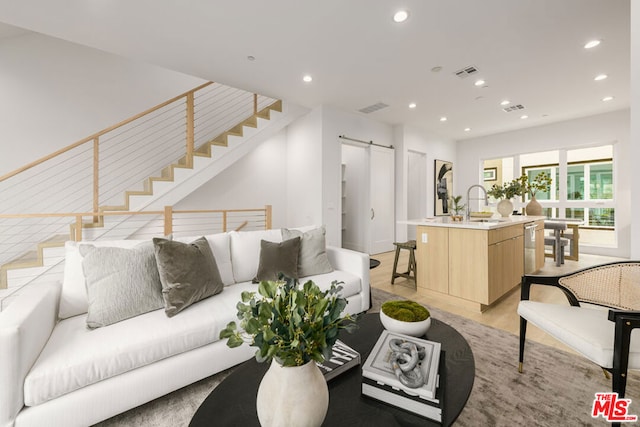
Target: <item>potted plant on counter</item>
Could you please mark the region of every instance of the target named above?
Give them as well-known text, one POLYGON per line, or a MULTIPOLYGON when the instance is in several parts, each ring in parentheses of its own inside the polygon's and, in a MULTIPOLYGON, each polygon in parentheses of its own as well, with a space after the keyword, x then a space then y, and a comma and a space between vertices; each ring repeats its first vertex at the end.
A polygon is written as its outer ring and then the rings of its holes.
POLYGON ((494 184, 487 192, 487 194, 497 200, 499 200, 497 208, 502 217, 508 217, 513 211, 513 203, 511 199, 516 196, 522 195, 524 190, 521 180, 519 178, 503 184, 504 185, 494 184))
POLYGON ((466 205, 460 203, 463 196, 459 195, 450 197, 449 202, 449 206, 452 211, 451 218, 454 221, 462 221, 464 217, 463 213, 466 205))
POLYGON ((322 291, 313 281, 308 281, 301 286, 293 278, 279 281, 264 281, 259 284, 257 292, 242 292, 242 301, 237 304, 239 325, 232 321, 220 333, 220 339, 226 339, 229 347, 237 347, 245 343, 258 348, 255 354, 256 360, 260 362, 272 360, 271 366, 260 383, 256 401, 258 416, 262 426, 296 425, 319 426, 324 419, 328 406, 328 391, 325 379, 316 364, 330 357, 340 329, 351 331, 357 327, 350 315, 342 315, 348 301, 337 294, 342 288, 334 281, 328 291, 322 291))

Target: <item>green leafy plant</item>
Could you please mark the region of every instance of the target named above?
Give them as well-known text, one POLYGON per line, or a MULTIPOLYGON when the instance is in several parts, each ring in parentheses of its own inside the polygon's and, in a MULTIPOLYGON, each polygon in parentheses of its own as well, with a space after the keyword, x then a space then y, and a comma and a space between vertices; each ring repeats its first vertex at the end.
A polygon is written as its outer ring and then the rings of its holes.
POLYGON ((430 312, 423 306, 411 300, 401 300, 399 301, 388 301, 382 304, 381 309, 386 315, 394 319, 407 322, 416 322, 425 320, 430 317, 430 312))
POLYGON ((459 195, 458 196, 454 196, 450 197, 449 203, 449 207, 454 211, 456 215, 460 215, 464 210, 466 208, 466 204, 461 204, 462 197, 463 196, 459 195))
POLYGON ((534 197, 538 191, 544 192, 548 191, 551 185, 552 181, 551 177, 545 172, 541 171, 536 175, 534 179, 530 181, 527 175, 523 174, 519 179, 521 185, 523 189, 523 194, 528 193, 530 197, 534 197))
POLYGON ((509 182, 505 182, 503 185, 495 184, 487 191, 488 195, 498 200, 503 199, 511 199, 516 196, 524 194, 525 189, 520 178, 513 180, 509 182))
POLYGON ((351 333, 357 326, 352 315, 341 316, 347 304, 347 300, 337 295, 342 288, 336 281, 332 282, 330 289, 324 292, 312 281, 308 281, 301 285, 294 279, 286 278, 278 281, 264 281, 259 284, 257 292, 242 292, 242 301, 237 304, 240 330, 235 321, 229 323, 220 333, 220 339, 227 339, 227 345, 232 348, 247 343, 258 348, 255 354, 258 363, 274 359, 283 366, 301 366, 310 361, 322 362, 331 357, 331 350, 338 337, 339 329, 345 329, 351 333))

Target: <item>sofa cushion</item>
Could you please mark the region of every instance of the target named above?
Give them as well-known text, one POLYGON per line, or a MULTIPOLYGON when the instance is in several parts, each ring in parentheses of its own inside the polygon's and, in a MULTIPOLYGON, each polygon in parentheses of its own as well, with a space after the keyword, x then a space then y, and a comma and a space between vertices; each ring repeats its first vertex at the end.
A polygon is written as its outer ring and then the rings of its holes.
MULTIPOLYGON (((65 244, 65 259, 63 283, 59 311, 59 317, 63 319, 81 314, 87 313, 88 307, 88 303, 85 279, 82 266, 82 256, 80 255, 78 247, 82 242, 67 241, 65 244)), ((143 242, 143 240, 120 240, 118 241, 101 241, 89 242, 96 247, 110 247, 131 248, 143 242)))
POLYGON ((301 238, 299 255, 298 260, 298 277, 304 277, 332 272, 333 270, 326 253, 325 227, 324 226, 304 232, 297 230, 282 229, 282 234, 283 240, 287 240, 297 236, 301 238))
POLYGON ((166 315, 172 317, 192 304, 221 292, 224 286, 213 255, 207 240, 204 236, 190 243, 186 243, 159 238, 154 238, 153 243, 162 290, 166 315))
POLYGON ((88 300, 88 315, 86 320, 88 328, 99 328, 163 307, 163 302, 161 292, 161 285, 155 258, 153 245, 149 242, 144 242, 131 249, 112 247, 101 247, 85 244, 78 246, 83 259, 82 264, 85 277, 88 300))
MULTIPOLYGON (((230 248, 230 240, 229 233, 216 233, 218 234, 205 235, 214 257, 222 280, 226 287, 235 283, 232 267, 230 248)), ((191 236, 187 237, 174 237, 173 240, 187 243, 196 240, 199 236, 191 236)))
MULTIPOLYGON (((518 314, 526 319, 531 323, 554 337, 598 365, 605 368, 612 368, 613 362, 614 322, 608 320, 608 310, 601 308, 588 308, 538 302, 536 301, 523 300, 518 303, 518 314)), ((631 333, 631 340, 629 358, 629 369, 640 369, 640 330, 634 329, 631 333)))
POLYGON ((103 328, 88 330, 85 326, 85 316, 77 316, 59 322, 53 331, 49 340, 25 380, 24 392, 26 406, 37 405, 83 387, 181 353, 218 341, 219 332, 231 321, 236 319, 236 304, 241 298, 241 291, 255 291, 255 284, 245 283, 224 288, 223 292, 193 305, 178 316, 168 318, 161 309, 151 312, 103 328))
POLYGON ((236 283, 248 282, 255 278, 257 273, 260 254, 260 241, 264 240, 278 243, 282 241, 282 236, 280 228, 275 230, 243 231, 237 232, 235 231, 229 232, 231 253, 231 257, 234 279, 236 283))
POLYGON ((298 259, 300 248, 300 237, 296 237, 279 243, 277 243, 261 240, 261 249, 258 269, 253 282, 257 283, 265 280, 269 281, 277 280, 282 273, 285 277, 298 279, 298 259))
POLYGON ((321 290, 325 291, 329 289, 333 281, 344 282, 338 285, 344 289, 340 293, 340 295, 346 298, 360 293, 362 289, 361 279, 353 274, 348 272, 337 270, 335 270, 330 273, 312 276, 300 279, 301 284, 311 279, 321 290))

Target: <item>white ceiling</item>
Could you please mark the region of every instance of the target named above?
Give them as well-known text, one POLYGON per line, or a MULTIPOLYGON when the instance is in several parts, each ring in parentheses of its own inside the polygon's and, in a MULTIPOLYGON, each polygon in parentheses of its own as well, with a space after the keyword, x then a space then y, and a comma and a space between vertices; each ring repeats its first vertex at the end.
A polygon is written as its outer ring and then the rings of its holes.
POLYGON ((627 108, 630 102, 630 0, 278 0, 274 1, 254 0, 57 0, 0 0, 0 22, 163 66, 195 76, 254 91, 310 107, 325 104, 352 112, 382 101, 390 106, 368 115, 382 122, 411 124, 457 140, 627 108), (505 98, 526 108, 520 112, 505 113, 499 103, 505 98), (473 64, 480 72, 462 80, 453 72, 473 64), (411 13, 404 24, 393 23, 392 14, 402 7, 411 13), (602 39, 601 45, 588 51, 581 46, 592 38, 602 39), (485 79, 487 87, 474 87, 475 77, 485 79), (610 77, 596 83, 594 77, 603 72, 610 77), (313 83, 303 83, 303 74, 313 75, 313 83), (612 102, 600 101, 607 94, 616 97, 612 102), (410 101, 418 104, 414 111, 407 108, 410 101), (430 71, 435 67, 442 67, 440 72, 430 71), (441 115, 449 119, 440 123, 441 115))

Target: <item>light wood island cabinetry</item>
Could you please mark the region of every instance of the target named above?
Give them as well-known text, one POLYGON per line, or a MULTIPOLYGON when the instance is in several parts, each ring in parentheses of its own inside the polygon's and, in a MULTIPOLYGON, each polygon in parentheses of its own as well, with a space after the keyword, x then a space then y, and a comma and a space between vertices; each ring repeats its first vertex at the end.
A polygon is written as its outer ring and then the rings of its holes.
MULTIPOLYGON (((444 224, 417 224, 417 263, 418 267, 417 288, 424 293, 437 292, 458 299, 467 306, 482 311, 519 285, 524 271, 524 245, 525 224, 533 222, 535 219, 518 219, 493 226, 486 224, 481 226, 471 223, 467 226, 452 223, 448 226, 444 224)), ((542 240, 536 239, 536 250, 544 249, 542 240)), ((542 219, 538 228, 542 231, 542 219)))

